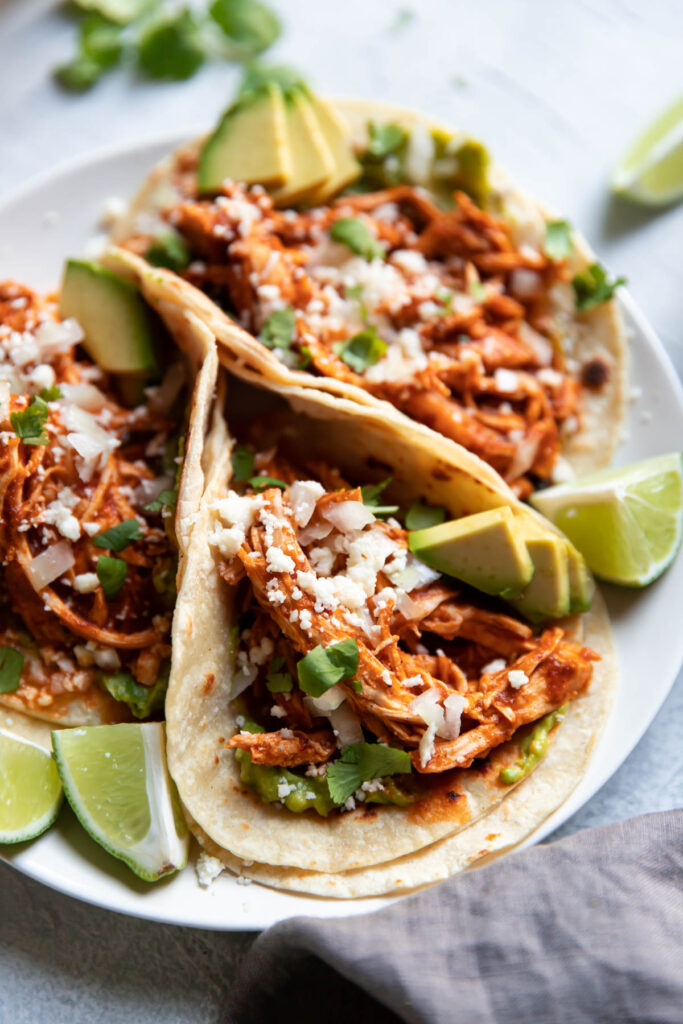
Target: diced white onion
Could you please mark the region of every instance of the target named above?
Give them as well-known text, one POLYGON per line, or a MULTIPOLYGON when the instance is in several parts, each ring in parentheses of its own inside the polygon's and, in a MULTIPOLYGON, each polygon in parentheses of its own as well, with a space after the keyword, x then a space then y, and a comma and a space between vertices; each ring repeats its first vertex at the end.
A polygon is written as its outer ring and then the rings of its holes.
POLYGON ((332 711, 336 710, 345 700, 345 694, 339 683, 327 689, 320 697, 305 696, 304 702, 309 711, 315 715, 327 715, 332 711))
POLYGON ((73 345, 81 341, 84 335, 80 325, 72 317, 61 322, 46 320, 35 330, 34 335, 40 349, 42 358, 48 360, 52 357, 67 350, 73 345))
POLYGON ((323 517, 330 522, 342 533, 347 533, 362 529, 375 521, 375 515, 360 501, 346 501, 330 504, 323 513, 323 517))
POLYGON ((34 558, 28 567, 27 572, 31 583, 35 590, 39 591, 52 582, 73 566, 74 562, 74 557, 71 545, 65 541, 60 541, 50 547, 34 558))
POLYGON ((455 739, 460 734, 462 713, 468 703, 466 699, 462 694, 456 693, 452 693, 444 702, 445 718, 445 727, 442 735, 447 739, 455 739))
POLYGON ((322 485, 316 481, 297 481, 290 485, 288 497, 293 510, 296 523, 300 527, 306 527, 312 516, 318 500, 324 492, 322 485))
POLYGON ((233 677, 230 693, 230 700, 232 701, 242 694, 245 690, 249 688, 256 678, 258 671, 256 667, 246 663, 245 666, 239 669, 233 677))
POLYGON ((363 742, 363 733, 359 719, 348 704, 345 702, 337 708, 329 712, 328 717, 338 740, 338 745, 342 749, 355 743, 363 742))
POLYGON ((10 413, 10 385, 8 380, 0 380, 0 421, 8 420, 10 413))
POLYGON ((102 391, 94 385, 86 383, 70 384, 64 383, 59 386, 65 398, 71 404, 89 412, 97 412, 104 406, 106 399, 102 391))
POLYGON ((510 289, 518 298, 530 298, 539 291, 542 283, 541 277, 536 271, 524 268, 518 268, 513 270, 510 276, 510 289))
POLYGON ((326 538, 332 531, 333 527, 331 523, 327 522, 320 522, 322 523, 309 524, 299 532, 298 537, 300 544, 304 547, 315 541, 326 538))

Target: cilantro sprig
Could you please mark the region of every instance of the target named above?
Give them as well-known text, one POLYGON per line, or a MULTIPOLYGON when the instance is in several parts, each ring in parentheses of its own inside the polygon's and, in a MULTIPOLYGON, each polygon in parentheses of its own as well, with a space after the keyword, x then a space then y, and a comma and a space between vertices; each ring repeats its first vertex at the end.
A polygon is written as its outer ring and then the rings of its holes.
POLYGON ((257 475, 249 478, 249 482, 255 491, 262 491, 268 488, 275 487, 285 490, 287 486, 287 483, 277 478, 265 475, 257 475))
POLYGON ((128 566, 126 562, 121 559, 103 555, 98 558, 96 569, 96 573, 105 595, 109 599, 113 599, 118 595, 122 588, 126 579, 128 566))
POLYGON ((297 663, 297 674, 301 690, 310 696, 318 697, 337 683, 354 678, 358 670, 359 655, 357 642, 352 637, 340 642, 330 645, 326 648, 318 645, 297 663))
POLYGON ((233 474, 233 479, 238 482, 248 481, 254 474, 254 455, 243 445, 236 445, 232 452, 231 459, 233 474))
POLYGON ((135 519, 131 518, 120 523, 101 533, 94 538, 92 542, 97 547, 110 549, 117 552, 121 551, 131 543, 138 540, 142 537, 142 533, 139 522, 135 519))
POLYGON ((168 230, 159 234, 149 247, 145 255, 148 262, 153 265, 170 269, 177 272, 186 269, 190 262, 191 257, 187 244, 178 232, 172 230, 168 230))
POLYGON ((372 512, 376 517, 380 517, 384 515, 393 515, 399 511, 399 505, 382 505, 379 498, 382 493, 391 483, 393 478, 390 477, 380 483, 369 485, 362 485, 361 492, 363 502, 372 512))
POLYGON ((24 660, 24 656, 21 652, 10 646, 4 646, 0 648, 0 693, 9 693, 14 692, 18 689, 24 660))
POLYGON ((589 266, 584 273, 575 275, 572 281, 575 297, 576 309, 581 312, 589 310, 611 299, 617 288, 627 283, 624 276, 611 281, 605 268, 600 263, 596 262, 589 266))
POLYGON ((387 351, 387 343, 377 335, 375 327, 370 326, 345 341, 335 343, 333 347, 335 351, 345 363, 358 373, 362 373, 367 369, 377 363, 387 351))
POLYGON ((342 805, 366 781, 396 774, 408 774, 413 769, 409 752, 377 743, 362 742, 348 746, 337 760, 328 765, 326 777, 331 798, 338 805, 342 805))
POLYGON ((547 223, 546 228, 544 246, 544 251, 547 256, 553 260, 557 261, 565 259, 570 255, 572 247, 571 230, 571 226, 568 221, 564 220, 551 221, 547 223))
POLYGON ((333 223, 330 229, 330 236, 333 240, 345 245, 355 254, 359 255, 368 261, 375 259, 384 259, 386 254, 384 246, 374 237, 365 223, 357 218, 341 218, 333 223))
POLYGON ((16 436, 25 444, 42 446, 49 444, 49 437, 44 428, 47 422, 49 414, 47 402, 39 396, 35 396, 25 410, 12 413, 10 419, 16 436))
POLYGON ((41 389, 39 396, 44 402, 48 403, 63 398, 63 394, 58 385, 53 385, 50 387, 46 387, 41 389))
POLYGON ((280 36, 282 27, 279 19, 271 9, 257 0, 214 0, 209 9, 210 16, 222 30, 226 38, 227 53, 237 60, 252 58, 268 49, 280 36))
POLYGON ((293 680, 290 673, 282 670, 285 664, 285 659, 281 656, 277 656, 271 659, 269 666, 269 670, 266 677, 266 686, 269 692, 274 693, 290 692, 293 688, 293 680))
POLYGON ((285 350, 289 349, 294 338, 296 323, 296 315, 294 309, 289 307, 274 311, 269 315, 263 325, 259 339, 268 349, 280 348, 285 350))
POLYGON ((178 496, 178 491, 176 487, 172 489, 164 489, 159 493, 158 497, 146 505, 144 510, 152 513, 164 512, 166 510, 173 510, 177 504, 178 496))

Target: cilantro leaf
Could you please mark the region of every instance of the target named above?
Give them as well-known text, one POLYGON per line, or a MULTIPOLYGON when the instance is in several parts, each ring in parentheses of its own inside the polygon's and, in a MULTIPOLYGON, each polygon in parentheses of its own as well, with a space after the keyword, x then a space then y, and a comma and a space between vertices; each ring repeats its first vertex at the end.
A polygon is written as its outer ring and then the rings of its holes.
POLYGON ((443 523, 446 517, 446 510, 442 507, 434 507, 418 501, 412 503, 406 514, 405 521, 405 525, 408 530, 420 530, 443 523))
POLYGON ((266 683, 268 691, 272 693, 291 692, 293 685, 292 675, 288 672, 272 672, 267 674, 266 683))
POLYGON ((258 55, 272 45, 281 34, 281 24, 275 13, 263 3, 253 0, 214 0, 209 9, 210 16, 221 28, 232 44, 231 55, 238 59, 245 59, 258 55))
POLYGON ((256 491, 261 491, 271 487, 277 487, 284 490, 288 487, 287 483, 274 477, 257 475, 249 478, 249 482, 256 491))
POLYGON ((362 373, 368 368, 376 364, 387 351, 387 344, 377 334, 375 328, 371 326, 343 342, 335 343, 334 349, 343 361, 358 373, 362 373))
POLYGON ((319 644, 296 664, 300 688, 310 696, 319 697, 332 686, 344 680, 351 679, 358 672, 358 647, 355 639, 350 638, 324 648, 319 644))
POLYGON ((122 25, 128 24, 138 17, 156 1, 154 0, 72 0, 75 6, 84 11, 90 11, 98 13, 104 18, 122 25))
POLYGON ((369 122, 368 126, 369 142, 366 150, 366 154, 378 159, 382 160, 400 150, 407 141, 409 134, 406 129, 395 123, 380 124, 375 122, 369 122))
POLYGON ((377 484, 371 485, 365 485, 361 487, 361 492, 363 503, 372 511, 375 516, 388 515, 392 515, 399 511, 399 505, 382 505, 378 500, 379 496, 391 483, 393 478, 389 478, 377 484))
POLYGON ((96 61, 85 55, 79 55, 72 60, 56 67, 53 72, 55 80, 65 89, 72 92, 85 92, 94 86, 104 73, 102 66, 96 61))
POLYGON ((547 222, 546 227, 544 246, 544 252, 549 258, 556 261, 564 259, 568 257, 572 249, 571 230, 571 226, 568 221, 564 220, 547 222))
POLYGON ((396 774, 407 774, 413 770, 409 752, 377 743, 367 743, 363 742, 351 745, 344 750, 340 758, 328 765, 326 777, 331 797, 336 805, 341 805, 366 781, 396 774))
POLYGON ((127 563, 120 559, 107 556, 99 556, 96 567, 96 573, 106 597, 110 599, 117 596, 124 584, 127 574, 127 563))
POLYGON ((303 345, 300 350, 300 354, 299 363, 297 368, 302 370, 307 368, 311 364, 312 360, 311 352, 309 346, 303 345))
POLYGON ((138 42, 138 65, 145 74, 155 79, 183 80, 192 76, 204 62, 205 54, 201 38, 199 21, 190 8, 185 7, 161 16, 144 30, 138 42))
POLYGON ((584 274, 576 274, 572 281, 575 297, 577 311, 586 311, 611 299, 619 286, 626 284, 626 277, 620 277, 610 282, 607 272, 603 266, 597 262, 590 265, 584 274))
POLYGON ((121 27, 99 13, 92 13, 81 22, 79 40, 81 54, 95 61, 103 71, 116 65, 119 61, 123 52, 122 33, 121 27))
POLYGON ((135 519, 131 518, 116 525, 96 536, 92 542, 97 547, 110 549, 117 552, 121 551, 132 542, 138 540, 142 537, 142 533, 139 522, 135 519))
POLYGON ((4 646, 0 648, 0 693, 7 693, 14 692, 18 689, 24 660, 24 654, 12 647, 4 646))
POLYGON ((157 236, 145 253, 146 260, 154 266, 164 267, 176 271, 184 270, 190 264, 190 253, 187 245, 181 235, 174 231, 169 230, 157 236))
POLYGON ((254 456, 244 445, 237 445, 233 450, 231 457, 231 461, 233 470, 233 477, 235 481, 249 481, 254 472, 254 456))
POLYGON ((287 349, 291 346, 296 326, 296 317, 294 309, 287 307, 276 311, 269 315, 264 324, 260 334, 259 339, 267 348, 272 349, 276 348, 287 349))
POLYGON ((50 442, 47 433, 43 428, 48 420, 49 412, 47 404, 40 396, 35 396, 28 407, 23 411, 12 413, 10 418, 12 426, 16 435, 24 444, 35 445, 46 445, 50 442))
POLYGON ((39 396, 44 402, 48 403, 60 399, 64 397, 62 391, 56 384, 50 387, 41 389, 39 396))
POLYGON ((471 281, 468 286, 468 290, 471 296, 478 302, 484 302, 487 298, 487 292, 483 285, 480 281, 471 281))
POLYGON ((104 686, 114 699, 128 705, 134 717, 138 719, 145 719, 163 707, 168 683, 168 671, 161 675, 152 686, 144 686, 138 683, 130 672, 122 671, 112 674, 100 674, 100 680, 104 686))
POLYGON ((177 503, 178 495, 177 487, 173 489, 163 489, 160 493, 157 498, 145 506, 145 511, 154 513, 162 511, 165 509, 174 509, 177 503))
POLYGON ((347 246, 352 252, 370 261, 375 258, 384 259, 386 253, 385 249, 372 234, 364 222, 356 218, 341 218, 333 223, 329 232, 332 239, 347 246))

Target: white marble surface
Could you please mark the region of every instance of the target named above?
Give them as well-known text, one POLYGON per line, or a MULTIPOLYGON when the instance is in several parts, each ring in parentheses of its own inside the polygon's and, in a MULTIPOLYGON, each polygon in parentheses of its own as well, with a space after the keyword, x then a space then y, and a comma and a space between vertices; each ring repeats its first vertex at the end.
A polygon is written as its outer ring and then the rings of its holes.
MULTIPOLYGON (((605 186, 610 169, 639 127, 680 91, 683 6, 676 0, 580 0, 376 0, 276 0, 288 27, 272 58, 297 65, 322 92, 373 96, 420 107, 481 135, 522 184, 577 223, 608 265, 629 277, 631 291, 646 312, 682 373, 683 333, 681 326, 683 208, 652 213, 611 200, 605 186), (399 10, 409 8, 415 16, 399 30, 393 30, 399 10)), ((131 920, 71 901, 0 865, 0 1021, 16 1024, 127 1024, 132 1018, 141 1024, 215 1021, 229 1004, 230 983, 249 938, 180 929, 131 920)), ((0 200, 14 192, 31 176, 98 149, 186 128, 189 135, 211 123, 232 93, 238 74, 225 66, 210 67, 186 84, 161 86, 136 81, 134 74, 113 74, 87 97, 60 94, 50 82, 49 67, 69 56, 74 32, 51 0, 0 0, 0 200)), ((561 833, 683 804, 683 678, 623 769, 563 828, 561 833)))

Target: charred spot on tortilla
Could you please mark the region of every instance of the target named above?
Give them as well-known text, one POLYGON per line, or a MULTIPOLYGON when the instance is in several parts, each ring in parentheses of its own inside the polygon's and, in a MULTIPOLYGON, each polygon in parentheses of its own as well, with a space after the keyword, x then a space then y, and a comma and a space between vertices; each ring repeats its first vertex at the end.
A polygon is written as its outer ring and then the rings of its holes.
POLYGON ((215 683, 215 675, 212 671, 206 674, 202 688, 202 692, 206 695, 211 691, 215 683))
POLYGON ((581 371, 581 380, 585 387, 595 390, 603 388, 610 378, 610 367, 606 361, 600 357, 596 357, 583 364, 581 371))

